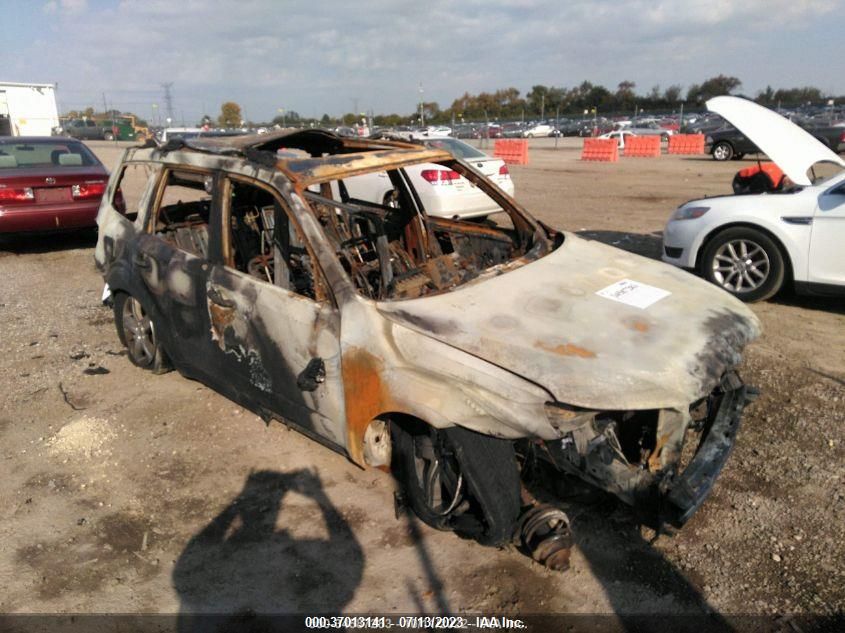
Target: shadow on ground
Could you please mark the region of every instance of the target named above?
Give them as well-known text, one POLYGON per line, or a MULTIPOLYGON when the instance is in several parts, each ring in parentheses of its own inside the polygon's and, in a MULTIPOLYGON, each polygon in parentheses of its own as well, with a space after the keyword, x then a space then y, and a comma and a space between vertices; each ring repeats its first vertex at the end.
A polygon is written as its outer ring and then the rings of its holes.
POLYGON ((576 233, 584 238, 601 242, 640 255, 655 259, 660 259, 662 244, 662 232, 658 231, 646 234, 619 231, 597 230, 583 230, 576 233))
POLYGON ((785 289, 769 301, 782 305, 800 308, 808 310, 814 310, 837 313, 838 314, 845 314, 845 296, 821 296, 799 295, 789 289, 785 289))
POLYGON ((0 255, 10 253, 18 255, 43 253, 76 249, 93 248, 97 241, 97 233, 96 228, 62 233, 8 235, 0 236, 0 255))
POLYGON ((260 470, 249 475, 240 494, 204 528, 190 540, 175 565, 172 580, 181 602, 178 631, 227 631, 231 625, 237 630, 266 631, 285 630, 286 622, 264 614, 319 613, 340 613, 352 598, 360 582, 364 566, 364 554, 349 524, 328 499, 318 475, 305 469, 288 473, 260 470))
POLYGON ((646 631, 698 632, 703 630, 724 633, 735 631, 730 623, 709 604, 694 580, 686 575, 645 537, 640 522, 630 508, 612 496, 550 470, 542 468, 526 481, 530 491, 538 499, 563 508, 570 519, 574 543, 587 562, 596 579, 601 585, 617 619, 617 625, 598 617, 598 624, 606 625, 608 630, 632 633, 646 631))

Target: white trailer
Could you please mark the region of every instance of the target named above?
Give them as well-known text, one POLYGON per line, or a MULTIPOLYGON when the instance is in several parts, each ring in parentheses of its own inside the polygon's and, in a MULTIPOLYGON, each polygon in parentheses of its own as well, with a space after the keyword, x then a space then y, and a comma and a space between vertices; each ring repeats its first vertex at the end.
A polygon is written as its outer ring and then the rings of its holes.
POLYGON ((0 82, 0 136, 50 136, 54 127, 59 126, 58 113, 54 84, 43 84, 0 82))

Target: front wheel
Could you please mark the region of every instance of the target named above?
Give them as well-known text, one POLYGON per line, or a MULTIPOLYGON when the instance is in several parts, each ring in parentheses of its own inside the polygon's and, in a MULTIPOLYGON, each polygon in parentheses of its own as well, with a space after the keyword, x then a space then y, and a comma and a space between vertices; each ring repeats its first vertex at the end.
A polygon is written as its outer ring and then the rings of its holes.
POLYGON ((458 427, 435 429, 421 422, 404 420, 402 424, 391 422, 391 433, 393 440, 393 469, 409 505, 421 520, 435 529, 452 530, 463 537, 475 539, 482 544, 496 546, 505 544, 512 538, 521 506, 519 473, 512 442, 477 433, 458 427))
POLYGON ((140 368, 149 370, 155 373, 164 373, 170 370, 170 364, 156 334, 154 323, 151 318, 138 299, 128 294, 121 292, 116 294, 113 307, 116 326, 120 341, 126 346, 129 358, 132 363, 140 368))
POLYGON ((726 161, 731 159, 735 153, 730 143, 723 141, 715 145, 712 151, 713 158, 718 161, 726 161))
POLYGON ((113 141, 114 139, 115 138, 113 133, 111 132, 106 132, 104 135, 104 140, 109 141, 113 141))
POLYGON ((783 285, 785 274, 784 256, 776 243, 766 234, 756 229, 748 227, 733 227, 725 230, 715 236, 706 247, 701 258, 701 272, 704 277, 745 302, 754 302, 768 299, 777 293, 783 285))

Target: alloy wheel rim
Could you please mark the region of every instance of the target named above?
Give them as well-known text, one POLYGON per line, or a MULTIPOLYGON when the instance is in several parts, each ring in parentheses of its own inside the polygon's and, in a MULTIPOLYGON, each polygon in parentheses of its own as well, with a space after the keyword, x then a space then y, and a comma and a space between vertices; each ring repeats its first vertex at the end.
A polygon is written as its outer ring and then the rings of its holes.
POLYGON ((716 157, 721 160, 727 158, 728 154, 728 149, 725 145, 720 145, 716 147, 715 152, 716 157))
POLYGON ((140 365, 145 366, 152 363, 155 355, 155 336, 153 323, 146 313, 138 300, 133 297, 129 297, 124 304, 123 308, 122 321, 124 333, 128 350, 133 359, 140 365))
POLYGON ((771 266, 769 258, 765 250, 757 243, 747 239, 730 240, 718 248, 712 262, 712 269, 714 278, 718 284, 728 291, 738 293, 745 293, 753 291, 761 287, 769 277, 771 266))

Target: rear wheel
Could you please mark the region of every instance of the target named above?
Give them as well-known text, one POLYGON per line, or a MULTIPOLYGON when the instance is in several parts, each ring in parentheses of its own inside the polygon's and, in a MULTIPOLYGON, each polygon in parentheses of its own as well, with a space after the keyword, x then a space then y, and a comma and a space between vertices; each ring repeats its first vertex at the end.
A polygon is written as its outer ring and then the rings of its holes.
POLYGON ((725 230, 715 236, 707 245, 701 258, 701 272, 704 277, 744 301, 749 302, 765 300, 776 294, 782 287, 785 275, 785 264, 783 255, 780 249, 768 235, 756 229, 748 227, 733 227, 725 230))
POLYGON ((109 141, 113 141, 115 137, 113 133, 109 131, 104 133, 104 140, 109 141))
POLYGON ((130 361, 137 366, 158 373, 164 373, 170 370, 170 364, 164 351, 157 337, 153 321, 138 299, 126 293, 116 293, 113 307, 116 326, 119 338, 126 347, 130 361))
POLYGON ((713 158, 718 161, 726 161, 731 159, 734 154, 734 150, 731 144, 725 141, 721 141, 714 146, 712 152, 713 158))
POLYGON ((442 530, 452 530, 464 537, 474 539, 485 545, 503 545, 511 540, 521 506, 519 473, 512 442, 480 434, 458 427, 439 430, 420 422, 404 420, 402 424, 393 421, 391 429, 394 445, 394 471, 405 494, 408 503, 421 520, 432 527, 442 530))

